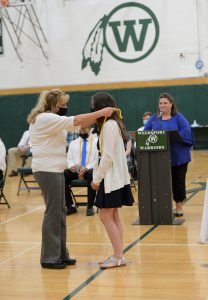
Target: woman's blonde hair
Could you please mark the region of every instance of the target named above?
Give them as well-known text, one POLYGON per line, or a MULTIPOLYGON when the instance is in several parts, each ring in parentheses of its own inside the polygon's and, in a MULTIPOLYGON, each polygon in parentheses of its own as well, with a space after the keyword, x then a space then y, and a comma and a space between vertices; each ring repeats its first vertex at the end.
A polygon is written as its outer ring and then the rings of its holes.
POLYGON ((55 112, 56 109, 59 104, 63 98, 67 103, 69 99, 69 95, 65 94, 65 92, 64 92, 59 89, 53 89, 49 91, 43 91, 40 95, 38 99, 38 101, 36 105, 32 110, 28 116, 27 120, 29 124, 34 123, 36 119, 37 115, 38 115, 41 113, 49 111, 50 112, 55 112))

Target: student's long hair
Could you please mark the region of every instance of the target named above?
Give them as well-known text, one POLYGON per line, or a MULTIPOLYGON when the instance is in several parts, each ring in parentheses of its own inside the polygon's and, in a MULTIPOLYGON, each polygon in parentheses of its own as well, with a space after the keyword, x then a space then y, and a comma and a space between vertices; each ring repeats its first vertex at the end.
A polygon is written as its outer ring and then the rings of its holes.
MULTIPOLYGON (((178 111, 174 98, 168 93, 164 93, 160 94, 159 98, 159 102, 161 98, 165 98, 169 100, 168 101, 172 104, 171 111, 171 116, 175 115, 178 111)), ((158 114, 160 113, 158 108, 158 114)))
POLYGON ((62 99, 66 99, 66 103, 69 99, 69 95, 65 94, 64 92, 58 89, 53 89, 49 91, 43 91, 40 95, 39 97, 36 105, 32 110, 28 116, 27 120, 29 124, 34 123, 38 114, 45 112, 55 112, 55 111, 62 99))
MULTIPOLYGON (((94 111, 97 111, 106 107, 117 107, 116 103, 112 95, 108 93, 104 92, 100 92, 92 96, 92 107, 94 111)), ((124 142, 127 141, 126 131, 125 130, 125 126, 122 120, 121 120, 119 111, 115 111, 109 118, 108 116, 107 120, 111 119, 116 121, 118 125, 124 142)), ((104 117, 100 117, 102 118, 97 119, 98 128, 100 133, 104 120, 104 117)))

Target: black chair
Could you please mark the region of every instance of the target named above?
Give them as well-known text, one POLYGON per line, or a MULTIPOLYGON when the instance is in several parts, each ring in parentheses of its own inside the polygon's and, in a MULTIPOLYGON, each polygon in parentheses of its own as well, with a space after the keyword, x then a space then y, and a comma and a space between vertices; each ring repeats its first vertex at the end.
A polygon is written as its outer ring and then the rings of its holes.
POLYGON ((73 179, 75 180, 71 180, 69 187, 70 187, 70 191, 73 201, 76 206, 76 207, 81 206, 87 206, 87 201, 83 202, 79 202, 75 199, 77 198, 81 198, 82 197, 86 198, 88 196, 85 192, 85 194, 80 194, 80 193, 78 194, 74 192, 73 193, 73 188, 87 188, 88 186, 88 181, 84 179, 73 179))
POLYGON ((10 206, 5 196, 4 191, 4 187, 6 178, 7 170, 7 157, 6 159, 6 169, 4 173, 3 178, 4 179, 0 180, 0 205, 7 205, 8 207, 9 209, 10 207, 10 206), (3 198, 3 203, 2 201, 3 198))
POLYGON ((40 188, 37 184, 36 180, 35 180, 33 175, 32 168, 30 167, 25 166, 27 158, 32 156, 32 154, 33 153, 29 152, 23 156, 22 157, 22 165, 21 167, 17 169, 17 173, 20 175, 20 179, 19 181, 17 194, 18 196, 21 190, 26 190, 29 192, 32 190, 40 190, 40 188), (31 177, 32 175, 32 179, 31 177))

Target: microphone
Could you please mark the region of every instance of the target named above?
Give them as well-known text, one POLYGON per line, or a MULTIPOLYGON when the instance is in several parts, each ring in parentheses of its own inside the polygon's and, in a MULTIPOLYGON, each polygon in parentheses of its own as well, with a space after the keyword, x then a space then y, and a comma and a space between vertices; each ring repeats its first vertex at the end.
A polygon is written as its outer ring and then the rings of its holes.
POLYGON ((163 112, 160 112, 158 116, 158 118, 162 119, 163 112))

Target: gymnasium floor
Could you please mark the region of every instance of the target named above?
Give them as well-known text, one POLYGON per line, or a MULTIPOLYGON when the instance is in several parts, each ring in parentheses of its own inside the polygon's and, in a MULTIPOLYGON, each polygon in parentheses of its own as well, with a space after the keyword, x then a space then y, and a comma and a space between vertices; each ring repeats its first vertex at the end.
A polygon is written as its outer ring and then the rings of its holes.
POLYGON ((124 249, 128 266, 106 270, 100 270, 97 263, 99 259, 108 257, 112 252, 108 238, 97 214, 91 217, 85 217, 86 207, 79 207, 78 214, 67 217, 68 236, 68 246, 72 257, 77 258, 77 265, 68 267, 63 270, 56 270, 42 269, 39 262, 42 220, 44 211, 44 206, 40 191, 21 191, 20 195, 16 196, 17 192, 18 178, 8 178, 6 183, 5 194, 11 206, 10 210, 4 205, 0 205, 0 300, 24 300, 28 299, 45 300, 65 300, 70 299, 87 300, 91 299, 118 300, 208 300, 208 245, 198 243, 205 190, 208 174, 208 151, 192 151, 193 162, 189 166, 187 178, 187 201, 184 208, 185 218, 183 225, 165 225, 161 226, 149 225, 130 225, 138 217, 137 194, 133 188, 136 204, 132 207, 125 207, 120 210, 124 224, 124 249))

